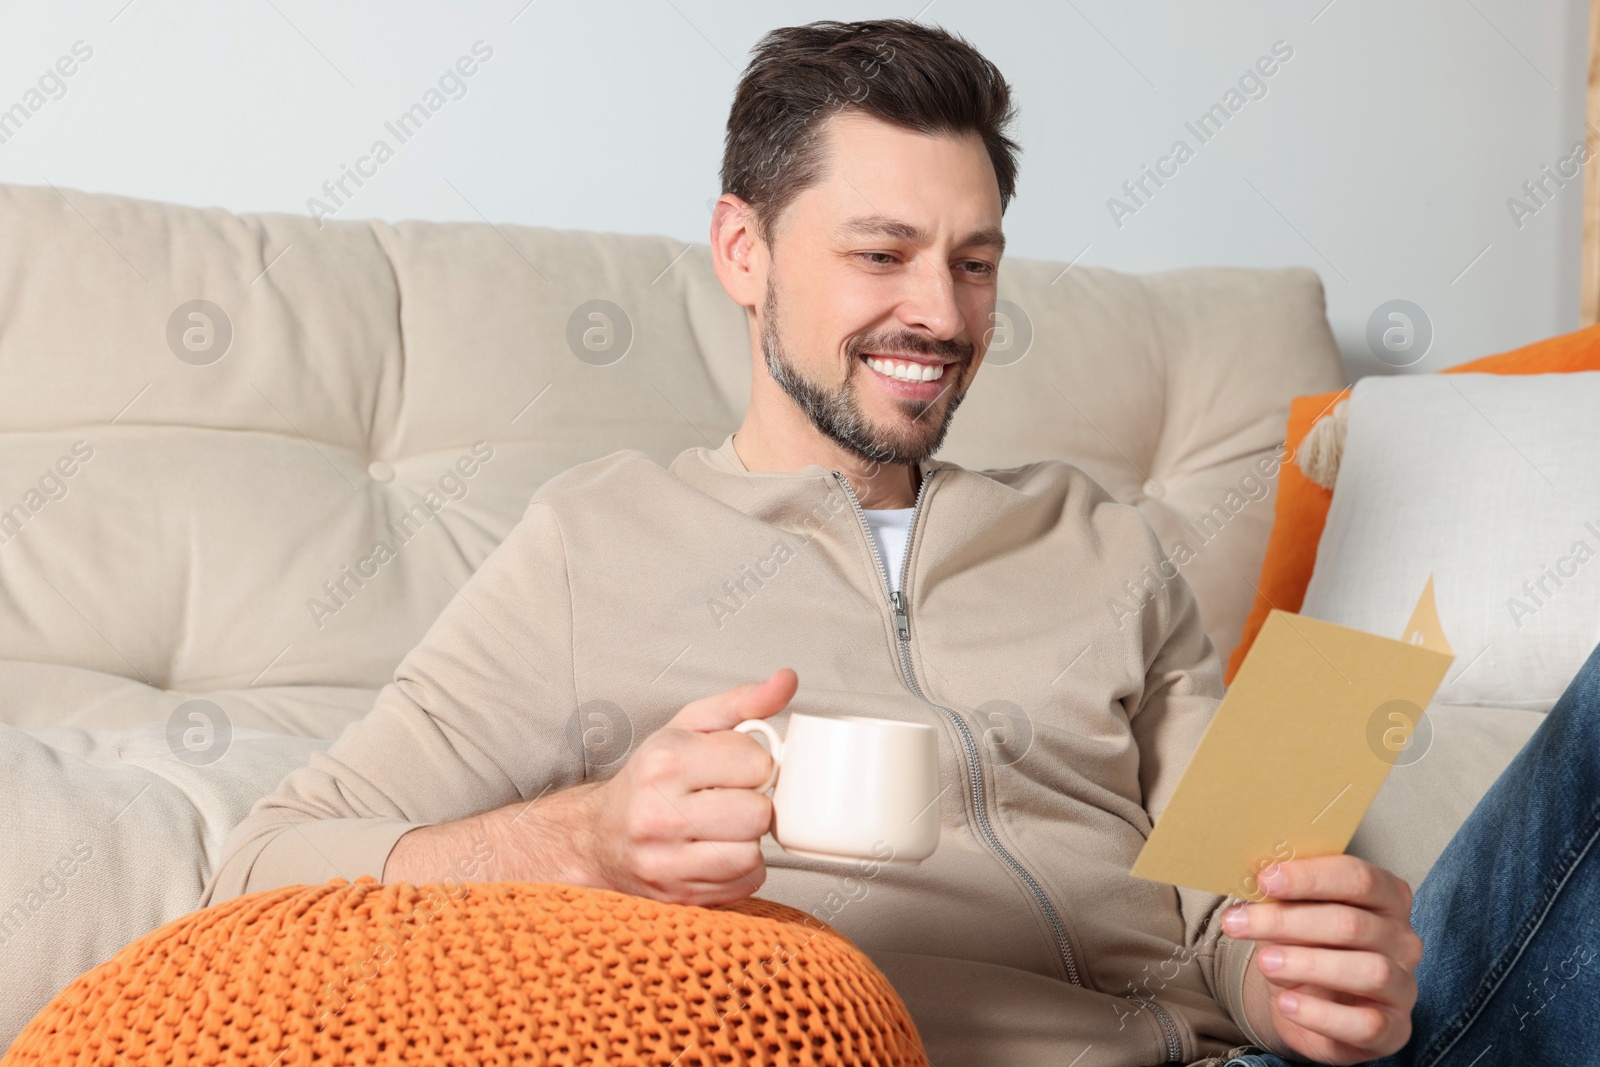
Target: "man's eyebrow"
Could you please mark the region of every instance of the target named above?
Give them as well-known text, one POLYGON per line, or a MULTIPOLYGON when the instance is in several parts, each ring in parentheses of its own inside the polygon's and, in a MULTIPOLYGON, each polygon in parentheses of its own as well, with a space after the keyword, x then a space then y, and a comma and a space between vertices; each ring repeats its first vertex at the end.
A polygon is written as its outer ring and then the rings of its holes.
MULTIPOLYGON (((882 236, 906 240, 916 243, 929 243, 932 237, 922 228, 911 223, 879 215, 854 216, 844 221, 835 232, 841 237, 854 236, 861 237, 882 236)), ((958 243, 959 247, 983 246, 992 248, 997 255, 1003 254, 1006 239, 999 229, 987 228, 971 232, 958 243)))

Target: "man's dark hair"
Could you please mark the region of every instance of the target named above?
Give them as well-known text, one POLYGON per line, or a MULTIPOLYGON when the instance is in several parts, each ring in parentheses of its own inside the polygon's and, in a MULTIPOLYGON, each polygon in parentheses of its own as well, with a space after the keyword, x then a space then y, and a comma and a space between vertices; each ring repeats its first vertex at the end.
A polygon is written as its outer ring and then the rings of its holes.
POLYGON ((752 204, 756 234, 769 245, 779 217, 796 196, 822 178, 821 128, 829 117, 847 109, 925 134, 978 134, 987 148, 998 183, 1002 214, 1015 193, 1019 145, 1004 135, 1015 114, 1010 87, 996 67, 965 40, 942 29, 902 19, 852 22, 824 21, 773 30, 760 40, 741 79, 728 117, 721 177, 723 190, 752 204))

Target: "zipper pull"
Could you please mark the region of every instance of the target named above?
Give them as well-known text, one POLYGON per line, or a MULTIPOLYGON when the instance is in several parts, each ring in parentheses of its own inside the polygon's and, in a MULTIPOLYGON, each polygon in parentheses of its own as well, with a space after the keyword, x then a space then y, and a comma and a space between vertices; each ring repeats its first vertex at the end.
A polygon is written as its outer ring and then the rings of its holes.
POLYGON ((901 591, 893 590, 890 595, 891 603, 893 607, 896 627, 898 635, 901 640, 907 640, 909 636, 908 616, 905 610, 904 601, 901 591))

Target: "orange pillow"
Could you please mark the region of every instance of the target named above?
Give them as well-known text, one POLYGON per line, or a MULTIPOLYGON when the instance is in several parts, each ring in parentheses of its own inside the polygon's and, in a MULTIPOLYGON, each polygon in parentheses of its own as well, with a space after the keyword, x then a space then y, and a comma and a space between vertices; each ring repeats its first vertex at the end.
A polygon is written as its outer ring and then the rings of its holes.
POLYGON ((928 1067, 913 1022, 884 975, 841 934, 800 910, 754 898, 716 909, 666 904, 620 893, 549 883, 379 883, 367 876, 247 894, 181 917, 137 939, 68 985, 24 1028, 2 1061, 8 1067, 67 1064, 102 1067, 181 1062, 194 1065, 473 1063, 539 1065, 783 1063, 798 1066, 928 1067))
MULTIPOLYGON (((1333 493, 1305 477, 1294 460, 1296 450, 1313 423, 1351 390, 1351 386, 1338 391, 1298 397, 1291 402, 1285 438, 1289 453, 1280 470, 1275 516, 1253 606, 1227 665, 1224 682, 1231 683, 1271 608, 1299 612, 1313 571, 1318 545, 1333 493)), ((1600 370, 1600 324, 1509 351, 1443 369, 1439 373, 1542 374, 1600 370)))

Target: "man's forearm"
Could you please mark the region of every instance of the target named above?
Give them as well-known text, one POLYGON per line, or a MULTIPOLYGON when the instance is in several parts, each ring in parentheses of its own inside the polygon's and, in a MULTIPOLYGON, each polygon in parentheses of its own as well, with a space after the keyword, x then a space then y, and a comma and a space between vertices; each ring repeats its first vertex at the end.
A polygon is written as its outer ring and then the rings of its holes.
POLYGON ((595 792, 601 783, 584 783, 529 801, 521 801, 459 820, 413 829, 398 838, 384 865, 382 881, 421 884, 446 880, 555 882, 601 888, 590 861, 595 792))

